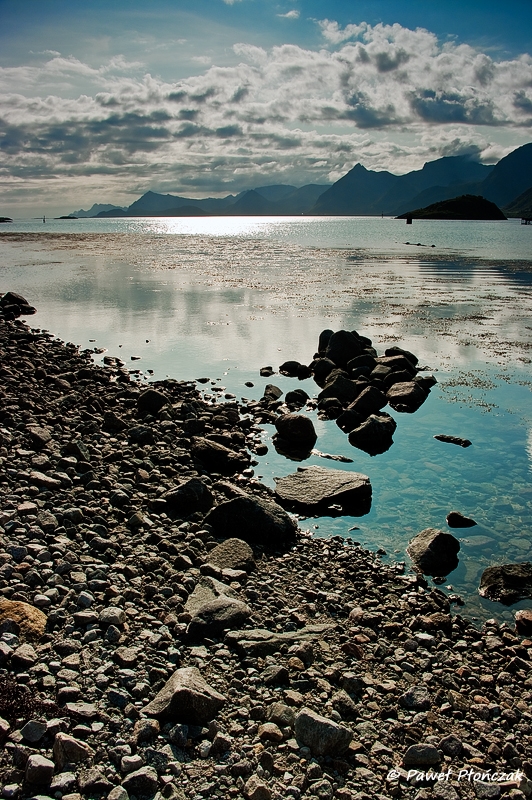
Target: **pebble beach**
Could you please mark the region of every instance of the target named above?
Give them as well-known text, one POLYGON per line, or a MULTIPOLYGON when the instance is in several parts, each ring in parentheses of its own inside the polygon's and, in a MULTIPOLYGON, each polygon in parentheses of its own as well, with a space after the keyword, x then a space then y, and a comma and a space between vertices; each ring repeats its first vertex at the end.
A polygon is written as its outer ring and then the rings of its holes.
POLYGON ((3 798, 199 800, 212 797, 254 800, 404 798, 520 798, 532 795, 532 619, 525 613, 519 629, 492 619, 479 628, 461 616, 452 599, 403 563, 384 563, 380 556, 341 538, 316 539, 276 502, 274 492, 253 476, 253 452, 260 444, 260 423, 270 412, 262 404, 244 408, 235 400, 206 402, 195 383, 169 379, 140 387, 113 358, 104 368, 93 363, 92 352, 59 340, 5 312, 0 319, 1 382, 0 455, 0 782, 3 798))

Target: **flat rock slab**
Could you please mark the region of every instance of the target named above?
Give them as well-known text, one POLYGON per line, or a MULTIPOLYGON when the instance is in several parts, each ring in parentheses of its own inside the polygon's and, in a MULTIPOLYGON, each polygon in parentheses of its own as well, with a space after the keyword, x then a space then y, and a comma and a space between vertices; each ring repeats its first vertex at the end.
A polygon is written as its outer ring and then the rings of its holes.
POLYGON ((369 477, 360 473, 326 468, 318 466, 299 467, 297 471, 278 480, 276 486, 276 494, 280 502, 291 508, 310 510, 326 509, 333 505, 339 505, 345 510, 361 509, 361 513, 368 513, 371 502, 372 489, 369 477))
POLYGON ((229 586, 209 576, 205 576, 201 578, 188 598, 185 605, 185 609, 192 615, 196 614, 201 607, 221 597, 227 597, 231 599, 237 599, 236 592, 229 586))
POLYGON ((176 670, 155 698, 143 709, 145 715, 177 723, 189 725, 203 725, 213 719, 225 704, 225 698, 205 681, 197 667, 189 667, 176 670))
POLYGON ((264 657, 279 651, 282 645, 292 645, 307 641, 312 641, 320 638, 326 633, 334 629, 334 624, 317 624, 307 626, 299 630, 280 633, 274 632, 264 629, 256 629, 240 631, 231 631, 226 635, 224 640, 227 645, 232 647, 241 655, 253 657, 264 657))
POLYGON ((478 593, 483 597, 509 605, 525 598, 532 598, 532 562, 498 565, 487 568, 482 574, 478 593))

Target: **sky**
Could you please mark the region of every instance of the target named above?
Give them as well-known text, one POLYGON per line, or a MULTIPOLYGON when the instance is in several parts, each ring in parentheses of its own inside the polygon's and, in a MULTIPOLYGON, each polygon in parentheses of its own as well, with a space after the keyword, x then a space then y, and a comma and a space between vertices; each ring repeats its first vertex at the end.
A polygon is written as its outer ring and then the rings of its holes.
POLYGON ((532 0, 459 0, 349 0, 104 0, 45 0, 0 0, 0 214, 13 217, 62 214, 100 202, 127 206, 148 190, 191 197, 220 197, 254 187, 280 183, 295 185, 334 182, 360 161, 368 169, 405 173, 444 155, 465 155, 490 164, 532 139, 532 0))

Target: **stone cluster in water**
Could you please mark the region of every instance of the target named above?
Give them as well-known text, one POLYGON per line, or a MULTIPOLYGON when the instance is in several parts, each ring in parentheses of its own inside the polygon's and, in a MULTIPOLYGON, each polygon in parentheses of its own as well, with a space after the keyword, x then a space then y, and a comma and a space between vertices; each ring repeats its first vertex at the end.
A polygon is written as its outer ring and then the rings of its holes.
POLYGON ((400 564, 383 564, 378 556, 337 538, 316 541, 298 529, 293 518, 276 503, 274 493, 253 479, 248 451, 260 447, 260 431, 238 403, 208 404, 192 384, 167 379, 142 391, 122 368, 94 366, 89 353, 25 326, 12 311, 0 317, 1 367, 0 476, 0 781, 4 800, 33 797, 186 800, 216 797, 249 800, 498 797, 501 790, 518 799, 532 791, 532 641, 493 620, 479 631, 458 615, 451 617, 448 597, 400 564), (505 773, 499 782, 454 779, 462 767, 476 774, 505 773), (452 774, 443 784, 417 780, 427 770, 452 774))

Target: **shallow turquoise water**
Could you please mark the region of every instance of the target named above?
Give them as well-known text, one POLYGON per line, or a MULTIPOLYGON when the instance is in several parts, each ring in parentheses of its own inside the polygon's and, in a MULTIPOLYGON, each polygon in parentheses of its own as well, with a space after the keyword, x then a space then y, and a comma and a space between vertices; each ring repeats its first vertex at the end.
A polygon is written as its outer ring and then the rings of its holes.
MULTIPOLYGON (((460 565, 447 581, 466 601, 465 611, 472 616, 512 615, 510 611, 478 598, 476 591, 482 569, 496 562, 532 560, 532 417, 530 356, 532 347, 531 274, 526 265, 479 258, 499 235, 494 251, 504 249, 505 237, 515 234, 508 258, 519 259, 521 226, 480 223, 469 228, 473 245, 484 230, 484 241, 472 247, 475 257, 416 251, 382 257, 374 249, 363 253, 348 243, 349 220, 279 221, 222 219, 217 232, 190 230, 179 234, 154 232, 154 220, 146 221, 146 233, 117 233, 117 225, 102 234, 88 229, 95 220, 76 223, 84 232, 64 236, 72 223, 47 227, 47 236, 0 236, 0 289, 22 292, 39 310, 30 322, 82 347, 96 346, 124 359, 141 381, 168 376, 189 379, 205 376, 239 398, 259 398, 267 382, 277 383, 284 391, 299 386, 316 396, 317 386, 276 375, 269 379, 259 378, 259 367, 292 359, 311 361, 322 328, 354 328, 371 337, 380 353, 391 343, 411 349, 439 380, 426 402, 414 415, 392 413, 399 424, 390 451, 373 458, 353 448, 333 421, 316 421, 319 451, 352 457, 353 464, 339 464, 313 456, 305 463, 364 472, 373 485, 372 510, 362 518, 311 519, 301 524, 321 535, 342 534, 372 549, 384 548, 390 557, 410 563, 404 552, 408 540, 425 527, 446 527, 446 513, 456 509, 478 521, 475 528, 453 532, 461 542, 460 565), (470 438, 474 445, 466 450, 433 439, 440 432, 470 438)), ((257 459, 256 475, 269 485, 298 466, 270 449, 267 455, 257 459)), ((372 219, 357 226, 359 242, 379 225, 397 226, 397 221, 372 219)), ((265 425, 264 439, 268 442, 273 429, 265 425)), ((374 247, 385 249, 382 236, 374 247)))

